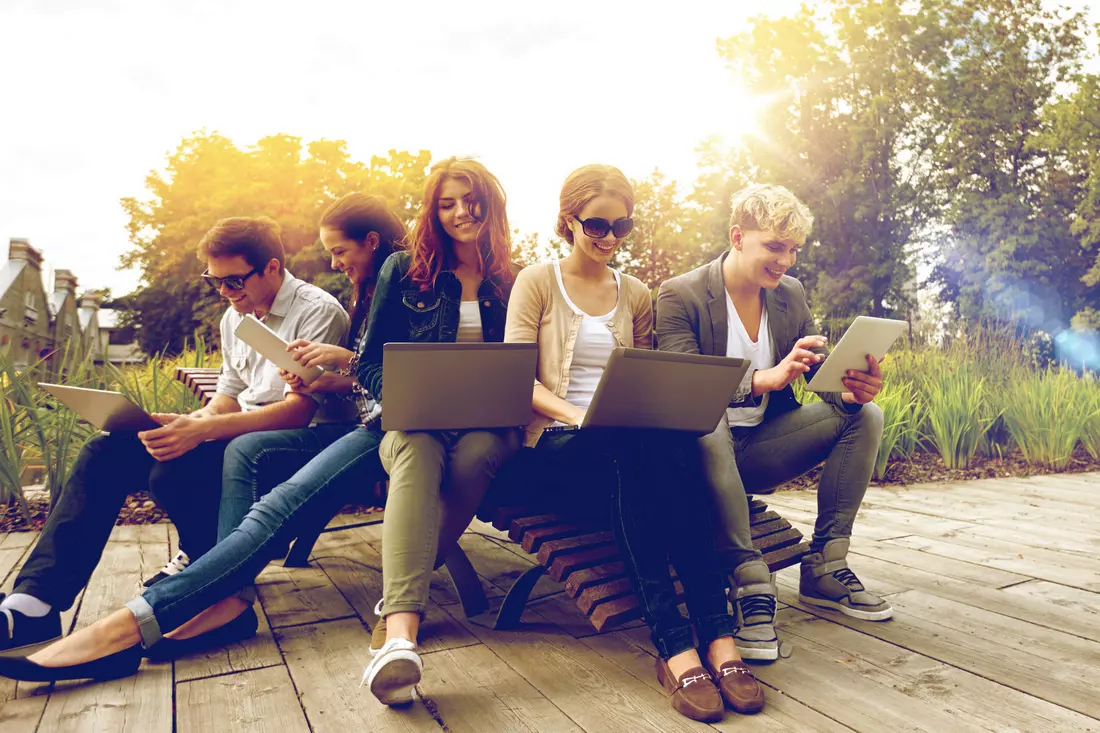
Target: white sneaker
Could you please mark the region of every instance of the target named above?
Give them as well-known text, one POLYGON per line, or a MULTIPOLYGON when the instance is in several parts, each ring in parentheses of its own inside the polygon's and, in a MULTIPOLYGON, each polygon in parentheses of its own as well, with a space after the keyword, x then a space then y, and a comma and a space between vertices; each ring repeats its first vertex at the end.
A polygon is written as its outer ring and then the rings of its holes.
POLYGON ((186 569, 190 563, 188 555, 181 550, 177 554, 173 559, 168 562, 164 568, 151 578, 142 583, 145 587, 149 587, 158 582, 166 578, 179 573, 186 569))
POLYGON ((415 645, 407 639, 395 638, 387 641, 365 670, 361 684, 368 684, 372 694, 382 703, 389 706, 406 705, 413 701, 416 686, 422 678, 423 663, 416 651, 415 645))

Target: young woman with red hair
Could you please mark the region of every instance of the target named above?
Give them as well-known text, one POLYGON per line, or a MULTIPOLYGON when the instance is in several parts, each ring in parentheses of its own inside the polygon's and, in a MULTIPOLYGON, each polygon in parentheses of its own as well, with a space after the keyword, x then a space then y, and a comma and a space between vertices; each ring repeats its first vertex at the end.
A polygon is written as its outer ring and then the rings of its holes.
MULTIPOLYGON (((358 382, 383 401, 383 345, 388 342, 502 342, 508 301, 513 279, 504 192, 496 178, 479 162, 453 157, 435 166, 427 180, 421 211, 408 240, 408 250, 390 255, 379 276, 369 318, 368 333, 357 362, 358 382)), ((518 430, 387 432, 380 447, 380 458, 390 477, 383 531, 383 595, 371 644, 372 661, 363 677, 378 700, 390 706, 411 702, 413 689, 420 680, 423 664, 416 650, 417 631, 428 600, 430 575, 450 551, 471 520, 499 466, 520 447, 518 430)))

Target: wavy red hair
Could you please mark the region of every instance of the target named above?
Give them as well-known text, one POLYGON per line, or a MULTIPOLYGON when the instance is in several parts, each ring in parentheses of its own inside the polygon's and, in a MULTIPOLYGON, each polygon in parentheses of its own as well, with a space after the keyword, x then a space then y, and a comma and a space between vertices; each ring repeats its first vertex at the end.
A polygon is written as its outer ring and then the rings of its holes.
POLYGON ((506 196, 498 179, 481 162, 468 158, 451 157, 433 166, 427 179, 420 211, 407 240, 410 257, 409 278, 423 289, 432 288, 440 272, 451 269, 457 264, 451 239, 444 230, 438 216, 438 205, 444 180, 455 179, 468 185, 476 200, 473 214, 480 223, 477 240, 482 276, 504 282, 512 281, 510 232, 506 214, 506 196))

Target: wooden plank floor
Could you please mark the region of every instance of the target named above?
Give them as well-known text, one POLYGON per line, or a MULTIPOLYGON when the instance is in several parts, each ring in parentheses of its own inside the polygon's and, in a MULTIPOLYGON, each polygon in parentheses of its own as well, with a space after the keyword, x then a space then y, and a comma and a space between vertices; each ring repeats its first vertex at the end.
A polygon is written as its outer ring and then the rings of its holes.
MULTIPOLYGON (((793 647, 793 657, 754 668, 766 688, 767 708, 752 719, 732 715, 712 728, 727 731, 1100 731, 1100 566, 1100 473, 927 485, 869 490, 853 539, 851 565, 870 588, 889 596, 897 616, 887 623, 859 622, 797 603, 797 567, 780 573, 779 634, 793 647)), ((653 647, 639 622, 597 636, 554 581, 541 580, 523 631, 495 632, 482 619, 466 620, 443 576, 436 578, 423 632, 425 671, 420 700, 407 710, 384 709, 359 685, 381 587, 379 526, 322 536, 309 569, 268 568, 260 577, 261 629, 255 640, 171 664, 149 665, 130 679, 98 684, 26 685, 0 680, 0 732, 67 731, 203 732, 208 731, 624 731, 686 731, 706 728, 674 714, 653 675, 653 647)), ((175 532, 163 525, 116 528, 96 574, 65 620, 68 628, 81 628, 122 603, 174 551, 175 532)), ((494 603, 531 561, 488 525, 476 523, 462 540, 494 603)), ((0 536, 0 590, 9 591, 36 538, 32 533, 0 536)), ((769 496, 767 501, 808 535, 817 509, 813 492, 769 496)))

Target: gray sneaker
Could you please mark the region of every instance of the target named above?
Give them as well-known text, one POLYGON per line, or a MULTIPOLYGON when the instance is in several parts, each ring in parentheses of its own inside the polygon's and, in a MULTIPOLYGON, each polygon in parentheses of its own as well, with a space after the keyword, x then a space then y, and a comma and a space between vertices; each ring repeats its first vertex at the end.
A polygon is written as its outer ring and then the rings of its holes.
POLYGON ((878 621, 890 619, 893 614, 892 608, 888 602, 867 591, 853 572, 849 569, 846 559, 850 542, 846 537, 827 542, 820 553, 809 554, 802 559, 799 595, 799 600, 808 605, 838 610, 848 616, 861 620, 878 621))
POLYGON ((734 636, 737 647, 743 659, 760 660, 776 660, 778 656, 778 642, 774 626, 776 607, 776 590, 767 564, 762 560, 752 560, 741 564, 736 568, 732 577, 733 583, 730 593, 730 600, 733 606, 738 628, 734 636))

